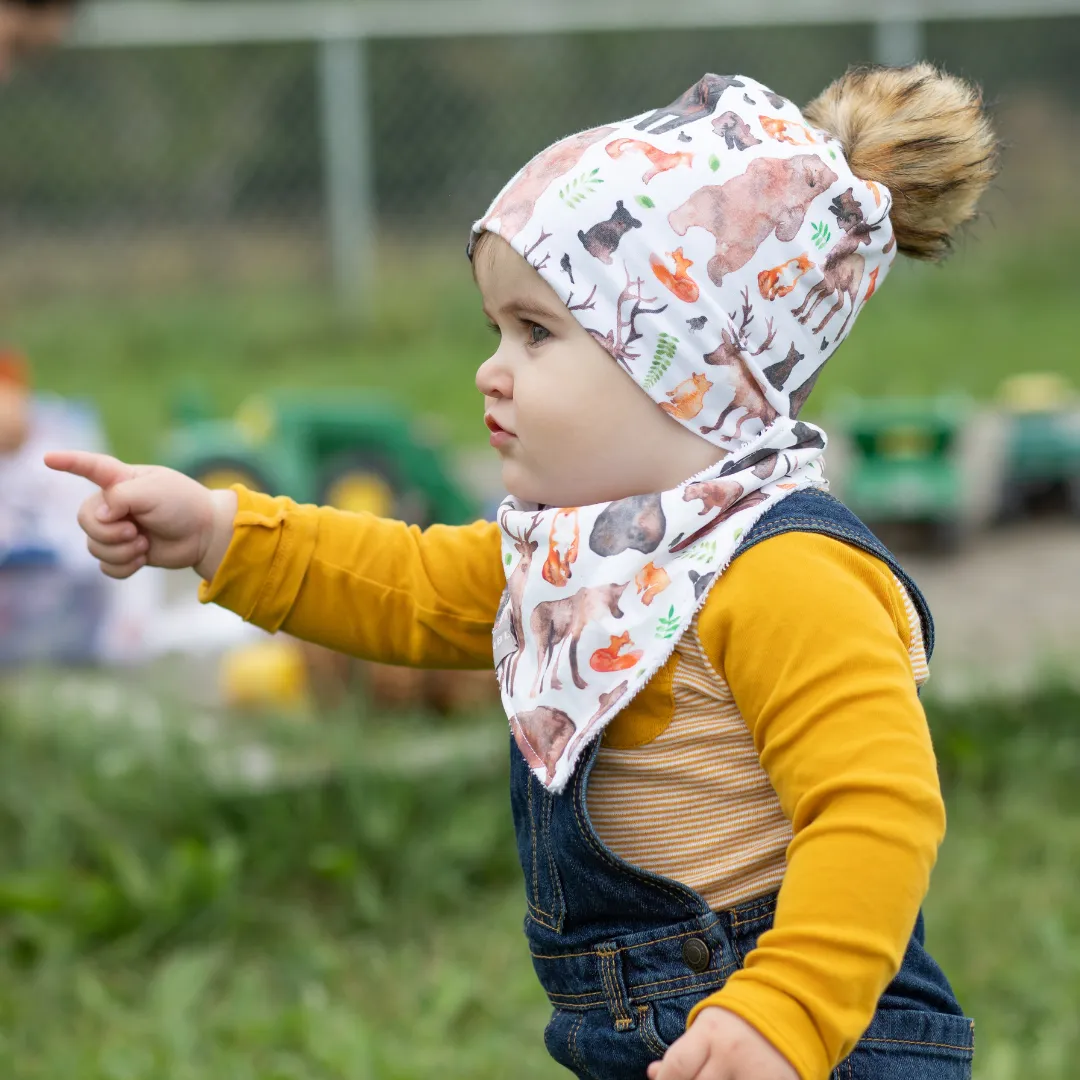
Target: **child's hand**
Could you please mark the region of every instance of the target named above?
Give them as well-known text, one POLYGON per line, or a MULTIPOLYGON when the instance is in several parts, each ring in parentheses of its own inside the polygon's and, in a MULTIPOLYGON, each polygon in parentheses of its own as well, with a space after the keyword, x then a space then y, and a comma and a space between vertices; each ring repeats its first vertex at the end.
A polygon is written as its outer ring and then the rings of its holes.
POLYGON ((88 548, 108 577, 126 579, 146 565, 175 569, 193 567, 205 579, 210 581, 224 557, 232 534, 237 501, 233 491, 213 491, 174 470, 156 466, 131 466, 104 454, 65 451, 47 454, 44 461, 50 468, 86 478, 101 488, 83 503, 77 519, 88 537, 88 548))
POLYGON ((784 1057, 752 1027, 736 1015, 720 1007, 706 1007, 699 1015, 689 1030, 671 1045, 661 1061, 650 1064, 647 1071, 648 1080, 799 1080, 798 1075, 784 1057))

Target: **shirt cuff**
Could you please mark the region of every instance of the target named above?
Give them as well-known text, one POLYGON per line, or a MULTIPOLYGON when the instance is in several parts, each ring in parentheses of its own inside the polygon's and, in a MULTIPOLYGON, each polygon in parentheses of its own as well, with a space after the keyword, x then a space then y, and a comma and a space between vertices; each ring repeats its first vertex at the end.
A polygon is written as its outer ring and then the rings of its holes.
POLYGON ((827 1080, 834 1065, 829 1059, 824 1043, 812 1018, 805 1008, 789 995, 755 979, 740 979, 737 972, 722 989, 697 1003, 688 1015, 687 1026, 688 1030, 703 1009, 713 1006, 721 1007, 738 1016, 750 1025, 786 1059, 802 1080, 827 1080))
POLYGON ((287 498, 275 498, 234 485, 238 503, 230 544, 213 580, 200 584, 199 599, 202 603, 214 603, 236 613, 246 620, 272 633, 279 630, 293 606, 314 552, 318 533, 318 517, 314 508, 300 507, 287 498))

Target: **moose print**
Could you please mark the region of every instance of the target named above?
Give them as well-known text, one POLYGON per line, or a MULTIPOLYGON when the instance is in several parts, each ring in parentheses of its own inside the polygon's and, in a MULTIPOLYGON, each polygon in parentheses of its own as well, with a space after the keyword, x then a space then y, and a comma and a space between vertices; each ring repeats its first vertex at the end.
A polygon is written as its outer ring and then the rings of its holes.
POLYGON ((845 235, 829 254, 823 268, 824 278, 810 290, 802 305, 793 312, 804 325, 809 322, 818 306, 825 300, 837 296, 837 301, 812 333, 821 333, 831 320, 850 300, 851 308, 837 336, 842 337, 858 307, 858 297, 865 271, 866 259, 858 250, 862 244, 871 245, 873 233, 880 229, 880 224, 870 225, 866 220, 860 204, 854 197, 853 188, 849 188, 845 193, 833 199, 830 209, 845 235))
POLYGON ((731 87, 742 88, 746 85, 734 77, 707 75, 669 106, 658 110, 635 125, 637 130, 660 134, 675 130, 694 121, 710 115, 714 112, 723 94, 731 87), (670 119, 656 127, 666 116, 670 119))
POLYGON ((714 385, 704 374, 694 373, 690 378, 684 381, 671 390, 666 392, 666 396, 670 398, 671 402, 661 402, 659 407, 668 415, 680 420, 688 420, 698 416, 704 406, 704 397, 714 385))
POLYGON ((642 222, 634 218, 630 212, 626 210, 623 201, 619 200, 616 205, 616 209, 610 218, 591 227, 587 232, 579 231, 578 236, 583 245, 589 253, 607 265, 611 265, 613 261, 612 256, 617 249, 624 235, 632 229, 642 228, 642 222))
POLYGON ((744 151, 754 146, 762 144, 762 140, 756 137, 747 123, 735 111, 728 111, 714 119, 712 123, 713 128, 717 135, 723 138, 728 149, 744 151))
POLYGON ((667 525, 659 493, 631 497, 609 504, 599 515, 590 534, 589 547, 594 553, 603 557, 614 556, 631 549, 647 554, 654 552, 662 541, 667 525))
POLYGON ((678 236, 684 236, 691 227, 701 227, 712 233, 716 240, 716 253, 707 265, 710 279, 719 287, 726 276, 746 266, 770 233, 783 242, 790 242, 799 234, 811 204, 838 180, 837 176, 817 155, 799 155, 789 159, 758 158, 751 162, 746 172, 722 185, 702 187, 669 215, 669 223, 678 236))
POLYGON ((568 642, 571 676, 577 689, 585 689, 588 685, 580 675, 578 661, 578 643, 587 626, 608 614, 617 619, 622 618, 624 614, 618 604, 628 583, 620 585, 613 583, 605 586, 583 587, 571 596, 560 600, 542 602, 534 608, 530 621, 530 628, 537 647, 536 675, 531 692, 532 698, 539 695, 550 668, 550 686, 552 690, 562 690, 562 685, 558 675, 563 653, 568 642))
POLYGON ((578 133, 560 141, 538 155, 526 166, 493 206, 482 224, 484 228, 498 218, 500 235, 509 242, 526 226, 532 217, 537 202, 554 181, 576 167, 589 147, 616 131, 617 127, 605 126, 578 133))
POLYGON ((787 296, 794 291, 801 278, 816 266, 806 253, 800 255, 776 267, 759 273, 758 278, 759 291, 764 299, 771 302, 787 296))
POLYGON ((639 140, 624 138, 609 143, 605 149, 611 158, 616 159, 628 152, 641 152, 649 160, 651 167, 642 177, 643 183, 647 184, 658 175, 682 165, 688 166, 692 164, 694 155, 690 152, 668 153, 649 143, 639 140))

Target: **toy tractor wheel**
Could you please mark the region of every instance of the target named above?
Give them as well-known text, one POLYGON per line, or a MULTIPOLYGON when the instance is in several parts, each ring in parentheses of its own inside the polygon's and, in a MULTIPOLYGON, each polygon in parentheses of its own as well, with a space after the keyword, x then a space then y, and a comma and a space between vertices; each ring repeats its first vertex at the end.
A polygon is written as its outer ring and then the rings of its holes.
POLYGON ((268 492, 268 484, 263 476, 244 462, 227 458, 222 458, 204 461, 191 470, 191 477, 212 490, 226 489, 235 484, 241 484, 251 490, 258 492, 268 492))
POLYGON ((331 459, 322 471, 317 487, 319 500, 322 504, 353 513, 367 512, 378 516, 404 518, 407 507, 399 492, 399 486, 393 470, 385 463, 372 455, 352 452, 331 459))

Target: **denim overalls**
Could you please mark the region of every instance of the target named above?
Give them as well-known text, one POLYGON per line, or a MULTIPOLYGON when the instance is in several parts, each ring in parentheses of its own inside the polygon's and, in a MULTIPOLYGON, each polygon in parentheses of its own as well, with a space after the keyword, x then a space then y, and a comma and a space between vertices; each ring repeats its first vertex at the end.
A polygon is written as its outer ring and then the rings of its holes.
MULTIPOLYGON (((672 880, 634 868, 605 847, 593 829, 585 806, 588 780, 600 741, 584 756, 564 793, 552 797, 535 779, 511 739, 511 796, 520 858, 524 872, 528 909, 525 926, 535 968, 555 1010, 544 1037, 551 1056, 583 1080, 637 1080, 685 1029, 686 1017, 695 1003, 719 989, 773 923, 775 893, 717 914, 698 893, 672 880)), ((832 1080, 970 1080, 973 1054, 973 1023, 965 1018, 942 971, 924 949, 921 913, 900 972, 883 996, 871 1026, 850 1057, 832 1075, 832 1080)), ((767 538, 791 531, 824 533, 872 553, 888 565, 907 588, 923 622, 928 657, 933 647, 933 626, 925 599, 888 551, 845 506, 820 490, 793 493, 765 515, 743 541, 736 555, 767 538)))

